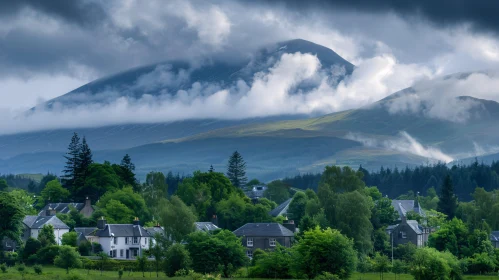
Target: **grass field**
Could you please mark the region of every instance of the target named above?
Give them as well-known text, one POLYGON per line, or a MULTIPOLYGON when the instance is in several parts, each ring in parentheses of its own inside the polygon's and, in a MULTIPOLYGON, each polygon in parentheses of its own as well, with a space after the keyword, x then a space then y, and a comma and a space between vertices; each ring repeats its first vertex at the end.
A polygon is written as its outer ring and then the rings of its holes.
MULTIPOLYGON (((19 272, 13 268, 8 269, 7 273, 0 273, 0 279, 4 279, 29 280, 33 279, 46 280, 63 280, 69 278, 65 270, 54 267, 44 267, 42 275, 36 275, 34 272, 32 267, 26 267, 26 273, 23 278, 19 272)), ((99 271, 91 270, 76 269, 71 270, 70 275, 77 275, 81 277, 81 279, 118 279, 118 272, 114 271, 105 271, 101 274, 99 271)), ((178 277, 174 278, 166 277, 164 273, 160 272, 158 278, 154 272, 146 272, 143 277, 141 272, 131 272, 125 271, 123 275, 122 279, 138 280, 138 279, 160 279, 183 280, 190 280, 190 277, 178 277)), ((379 274, 375 273, 368 273, 364 274, 356 273, 349 279, 354 280, 380 280, 379 274)), ((412 276, 405 274, 395 276, 394 274, 389 273, 385 273, 383 280, 413 280, 412 276)), ((469 280, 495 280, 499 279, 499 276, 465 276, 464 279, 469 280)), ((240 278, 243 279, 254 280, 256 279, 240 278)))

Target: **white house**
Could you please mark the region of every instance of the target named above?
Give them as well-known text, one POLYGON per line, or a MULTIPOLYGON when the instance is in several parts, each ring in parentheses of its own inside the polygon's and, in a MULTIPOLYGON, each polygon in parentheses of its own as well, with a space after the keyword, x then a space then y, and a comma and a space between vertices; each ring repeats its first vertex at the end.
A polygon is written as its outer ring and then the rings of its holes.
POLYGON ((63 234, 69 232, 69 227, 63 222, 55 216, 30 216, 25 217, 23 221, 23 228, 24 226, 22 239, 25 243, 30 237, 37 239, 40 231, 44 225, 52 225, 54 228, 54 234, 58 245, 61 245, 61 239, 63 234))
POLYGON ((142 255, 144 250, 148 249, 152 238, 151 234, 141 226, 140 226, 138 218, 134 219, 133 224, 108 224, 104 218, 101 218, 97 223, 97 230, 87 235, 86 238, 89 242, 96 242, 100 244, 104 252, 108 253, 111 258, 116 259, 134 259, 138 256, 142 255))

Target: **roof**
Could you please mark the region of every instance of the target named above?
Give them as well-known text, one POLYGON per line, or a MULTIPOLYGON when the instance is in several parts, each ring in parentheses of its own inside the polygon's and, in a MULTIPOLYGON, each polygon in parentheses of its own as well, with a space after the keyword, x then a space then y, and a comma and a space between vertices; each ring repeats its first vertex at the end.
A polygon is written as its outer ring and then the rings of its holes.
POLYGON ((56 229, 69 229, 69 227, 63 222, 58 218, 55 216, 26 216, 23 220, 23 222, 28 228, 33 229, 39 229, 43 227, 45 225, 51 225, 56 229))
POLYGON ((118 237, 149 237, 151 236, 149 232, 145 230, 142 226, 138 225, 128 224, 106 224, 105 228, 101 230, 97 230, 91 235, 101 237, 109 237, 113 236, 118 237))
POLYGON ((422 231, 420 227, 418 222, 415 220, 407 220, 407 225, 412 229, 413 229, 414 232, 418 234, 422 234, 422 231))
POLYGON ((76 210, 80 211, 84 208, 85 204, 86 203, 49 203, 40 211, 38 215, 44 215, 44 214, 49 208, 49 207, 54 210, 58 213, 66 214, 70 212, 70 206, 71 206, 77 209, 76 210))
POLYGON ((291 237, 295 234, 282 225, 278 223, 248 223, 243 226, 237 229, 233 232, 236 236, 267 237, 291 237))
POLYGON ((213 231, 218 229, 220 228, 211 222, 195 222, 196 230, 201 231, 213 231))
POLYGON ((492 231, 490 235, 490 240, 495 242, 499 242, 499 231, 492 231))
POLYGON ((270 215, 274 217, 278 217, 277 216, 286 214, 290 204, 292 200, 292 198, 290 198, 278 206, 274 209, 269 212, 269 216, 270 215))
POLYGON ((264 197, 264 193, 267 188, 267 186, 265 185, 254 185, 250 191, 246 191, 245 193, 249 198, 254 199, 264 197))
POLYGON ((401 218, 406 215, 407 212, 409 212, 413 211, 421 215, 425 215, 422 209, 419 205, 419 203, 418 202, 416 206, 415 204, 415 200, 392 200, 392 205, 399 214, 400 219, 401 218))
POLYGON ((165 235, 165 232, 163 228, 158 226, 154 226, 156 227, 148 227, 144 228, 150 235, 151 236, 155 236, 156 234, 165 235))
POLYGON ((95 227, 77 227, 79 228, 74 228, 74 231, 85 236, 89 235, 93 232, 97 230, 97 228, 95 227))

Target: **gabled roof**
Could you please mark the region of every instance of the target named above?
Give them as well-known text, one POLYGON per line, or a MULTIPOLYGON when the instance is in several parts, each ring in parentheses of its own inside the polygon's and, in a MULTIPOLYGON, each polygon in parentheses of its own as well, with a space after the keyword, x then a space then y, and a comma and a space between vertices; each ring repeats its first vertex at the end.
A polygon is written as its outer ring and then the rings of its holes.
POLYGON ((499 231, 492 231, 490 235, 490 240, 494 242, 499 242, 499 231))
POLYGON ((23 221, 23 222, 28 228, 33 229, 39 229, 43 227, 45 225, 51 225, 56 229, 69 229, 69 227, 63 222, 55 216, 26 216, 23 221))
POLYGON ((150 235, 154 237, 156 234, 165 235, 165 232, 163 228, 158 226, 154 226, 156 227, 146 227, 144 228, 150 235))
POLYGON ((128 224, 106 224, 105 228, 101 230, 97 230, 91 235, 101 237, 112 237, 110 236, 119 237, 149 237, 151 236, 149 232, 145 230, 142 226, 138 225, 128 224))
POLYGON ((83 234, 81 235, 86 236, 97 230, 97 228, 95 227, 77 227, 79 228, 73 228, 75 229, 73 230, 79 234, 83 234))
POLYGON ((295 234, 282 225, 278 223, 248 223, 243 226, 237 229, 233 233, 237 236, 262 237, 291 237, 295 234))
POLYGON ((265 185, 255 185, 257 186, 253 186, 251 190, 245 192, 245 193, 249 198, 254 199, 260 198, 264 196, 264 193, 267 188, 267 186, 265 185))
POLYGON ((211 222, 195 222, 196 230, 201 231, 213 231, 218 229, 220 228, 211 222))
POLYGON ((415 220, 407 220, 407 224, 414 232, 418 234, 422 234, 422 231, 420 227, 418 222, 415 220))
POLYGON ((66 214, 70 212, 70 206, 71 206, 77 209, 76 210, 80 211, 84 208, 85 204, 86 203, 49 203, 40 211, 38 215, 44 215, 44 214, 49 208, 49 207, 54 210, 58 213, 66 214))
POLYGON ((292 200, 292 198, 290 198, 269 212, 269 216, 270 215, 274 217, 278 217, 277 216, 286 214, 290 204, 292 200))
POLYGON ((423 216, 424 212, 423 211, 419 205, 419 203, 415 203, 415 200, 392 200, 392 205, 399 214, 400 219, 401 218, 405 216, 406 216, 407 212, 409 212, 413 211, 423 216))

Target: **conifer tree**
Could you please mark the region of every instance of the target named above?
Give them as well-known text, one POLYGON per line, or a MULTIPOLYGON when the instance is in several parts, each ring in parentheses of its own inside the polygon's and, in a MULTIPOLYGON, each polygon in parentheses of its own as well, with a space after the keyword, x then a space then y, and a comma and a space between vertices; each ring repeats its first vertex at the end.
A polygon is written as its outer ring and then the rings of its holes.
POLYGON ((246 171, 246 164, 243 158, 239 152, 235 151, 229 159, 227 171, 227 176, 230 180, 234 186, 241 188, 245 186, 247 182, 246 171))
POLYGON ((77 133, 75 132, 72 137, 65 156, 66 162, 63 172, 63 176, 62 177, 65 188, 69 189, 73 189, 77 178, 81 146, 80 139, 77 133))
POLYGON ((122 172, 121 176, 125 183, 132 186, 134 189, 134 191, 139 192, 138 188, 139 186, 135 177, 134 171, 136 166, 132 163, 131 158, 127 153, 123 158, 120 164, 121 170, 122 168, 122 172))
POLYGON ((210 173, 214 172, 214 170, 213 165, 210 165, 209 173, 210 171, 210 173))
POLYGON ((454 195, 454 190, 452 182, 450 175, 446 175, 441 191, 437 208, 438 211, 447 215, 448 219, 451 220, 455 215, 457 207, 457 198, 455 194, 454 195))
POLYGON ((82 187, 85 183, 88 174, 88 170, 89 166, 93 163, 92 154, 92 152, 88 145, 85 137, 83 137, 79 152, 78 159, 77 176, 75 180, 75 187, 82 187))

